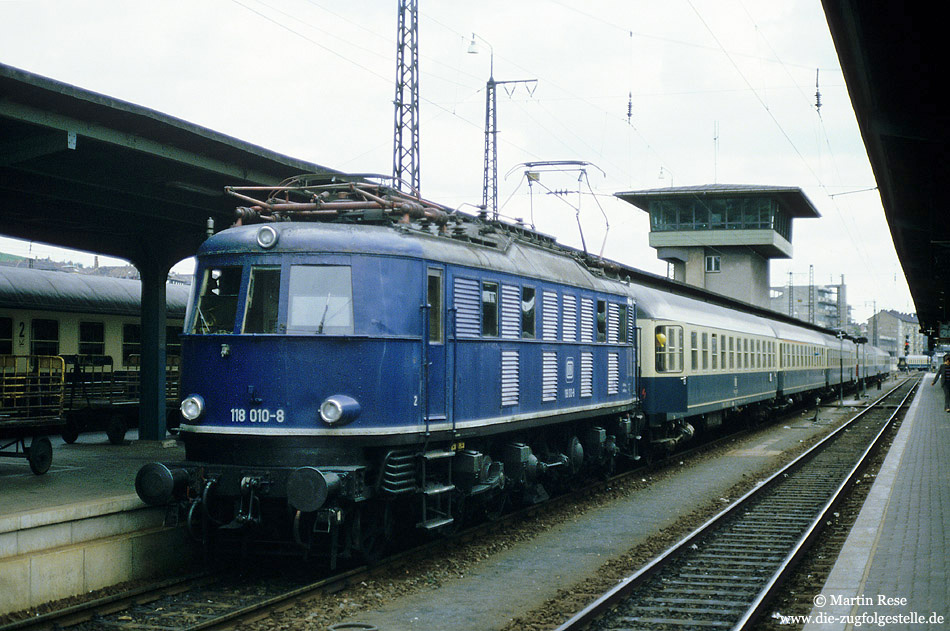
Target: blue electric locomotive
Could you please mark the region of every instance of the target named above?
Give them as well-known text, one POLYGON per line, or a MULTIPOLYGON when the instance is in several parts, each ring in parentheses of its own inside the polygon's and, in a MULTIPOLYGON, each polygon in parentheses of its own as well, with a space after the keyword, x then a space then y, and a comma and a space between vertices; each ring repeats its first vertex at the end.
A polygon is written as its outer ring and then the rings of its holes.
POLYGON ((507 501, 545 497, 545 486, 588 470, 610 469, 618 455, 636 456, 634 309, 623 283, 594 272, 546 237, 454 219, 444 209, 363 197, 364 188, 353 187, 343 212, 322 206, 312 212, 330 212, 335 222, 273 221, 233 227, 210 238, 198 252, 195 293, 182 337, 182 437, 188 462, 144 466, 135 483, 141 498, 154 505, 189 496, 188 514, 194 532, 237 531, 261 540, 293 542, 305 548, 371 555, 390 532, 395 514, 426 529, 442 529, 472 510, 497 509, 507 501), (423 215, 423 222, 398 222, 408 212, 423 215))

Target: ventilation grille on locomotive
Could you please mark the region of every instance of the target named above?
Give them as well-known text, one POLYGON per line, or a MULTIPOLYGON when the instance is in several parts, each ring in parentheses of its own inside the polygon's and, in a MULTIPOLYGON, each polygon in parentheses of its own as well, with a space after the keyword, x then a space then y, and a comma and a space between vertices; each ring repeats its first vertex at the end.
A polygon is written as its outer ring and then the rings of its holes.
POLYGON ((556 352, 542 352, 542 401, 547 402, 557 400, 558 378, 558 364, 556 352))
POLYGON ((580 393, 580 397, 592 397, 593 393, 593 354, 589 352, 582 352, 581 355, 580 393))
POLYGON ((501 402, 502 406, 510 406, 519 404, 520 383, 519 374, 519 351, 506 350, 501 352, 501 402))

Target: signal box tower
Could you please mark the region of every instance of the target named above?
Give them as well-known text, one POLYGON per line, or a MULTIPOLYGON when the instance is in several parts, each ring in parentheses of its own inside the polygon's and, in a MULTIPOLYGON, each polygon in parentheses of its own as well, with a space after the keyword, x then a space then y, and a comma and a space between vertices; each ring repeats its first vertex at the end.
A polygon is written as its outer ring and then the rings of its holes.
POLYGON ((657 257, 673 265, 673 279, 769 309, 770 259, 792 257, 792 219, 797 218, 817 218, 821 215, 799 188, 792 187, 713 184, 690 187, 676 187, 616 193, 617 197, 649 213, 651 228, 648 243, 657 250, 657 257))

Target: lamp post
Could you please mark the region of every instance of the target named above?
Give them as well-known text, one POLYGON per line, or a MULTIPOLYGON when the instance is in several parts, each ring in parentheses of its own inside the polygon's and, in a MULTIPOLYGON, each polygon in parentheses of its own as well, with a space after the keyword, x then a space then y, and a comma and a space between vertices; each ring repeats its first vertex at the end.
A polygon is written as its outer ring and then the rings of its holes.
MULTIPOLYGON (((493 76, 493 49, 490 43, 476 33, 472 33, 472 37, 467 53, 472 54, 478 54, 479 50, 476 42, 476 38, 482 41, 489 47, 490 55, 490 75, 486 85, 485 145, 482 206, 486 212, 490 211, 493 220, 498 220, 497 142, 497 104, 496 91, 498 85, 522 83, 529 84, 538 82, 534 80, 524 80, 496 81, 493 76)), ((529 87, 529 94, 534 92, 529 87)))
POLYGON ((866 352, 866 345, 868 341, 868 338, 862 336, 855 339, 856 344, 861 345, 862 359, 860 364, 861 368, 859 371, 859 375, 860 396, 863 398, 866 394, 866 379, 867 375, 866 352))
POLYGON ((839 340, 839 406, 843 406, 843 340, 846 334, 842 331, 838 331, 836 335, 839 340))

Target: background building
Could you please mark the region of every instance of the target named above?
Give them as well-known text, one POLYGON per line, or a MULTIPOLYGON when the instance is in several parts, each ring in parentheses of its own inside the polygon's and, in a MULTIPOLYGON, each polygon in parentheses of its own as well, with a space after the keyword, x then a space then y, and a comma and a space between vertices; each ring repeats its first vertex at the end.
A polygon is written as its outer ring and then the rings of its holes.
POLYGON ((868 323, 867 335, 870 342, 875 345, 890 353, 892 357, 900 357, 907 354, 918 355, 928 353, 928 337, 921 333, 917 316, 913 314, 906 314, 890 310, 884 310, 871 317, 868 323))
POLYGON ((847 297, 846 286, 843 279, 841 283, 836 285, 788 285, 770 288, 770 309, 799 319, 833 329, 847 329, 851 321, 847 297))

